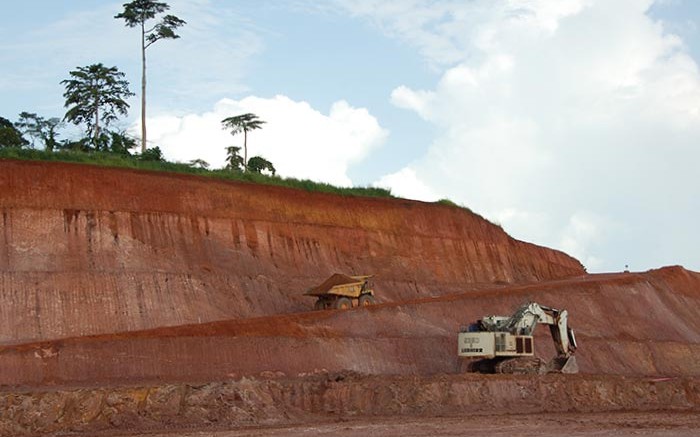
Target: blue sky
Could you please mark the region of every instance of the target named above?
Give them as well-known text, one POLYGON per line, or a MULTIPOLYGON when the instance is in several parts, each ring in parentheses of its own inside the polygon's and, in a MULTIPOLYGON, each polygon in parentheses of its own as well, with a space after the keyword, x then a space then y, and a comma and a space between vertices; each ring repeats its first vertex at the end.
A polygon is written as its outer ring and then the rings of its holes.
MULTIPOLYGON (((700 157, 700 38, 700 2, 688 0, 296 0, 176 0, 170 12, 188 21, 177 41, 160 41, 149 50, 149 143, 160 146, 169 158, 184 161, 202 157, 216 167, 223 163, 224 147, 241 142, 219 128, 220 119, 243 112, 255 112, 269 123, 250 137, 251 152, 271 159, 281 174, 346 185, 381 185, 404 197, 431 200, 448 197, 499 223, 516 238, 564 250, 580 259, 590 271, 641 270, 676 263, 700 271, 700 237, 695 225, 700 212, 700 179, 694 165, 700 157)), ((29 0, 5 6, 0 41, 0 115, 14 121, 22 110, 50 117, 64 114, 61 82, 73 68, 99 62, 124 70, 134 92, 139 90, 138 33, 111 17, 120 11, 122 2, 29 0)), ((138 133, 138 95, 121 126, 138 133)), ((75 135, 75 129, 66 129, 64 136, 75 135)))

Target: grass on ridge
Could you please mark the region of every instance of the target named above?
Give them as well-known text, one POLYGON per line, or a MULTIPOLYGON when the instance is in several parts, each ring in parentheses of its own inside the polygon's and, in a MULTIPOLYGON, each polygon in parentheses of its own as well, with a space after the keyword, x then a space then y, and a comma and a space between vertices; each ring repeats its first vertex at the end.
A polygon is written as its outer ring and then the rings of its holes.
MULTIPOLYGON (((330 184, 312 181, 307 179, 284 178, 277 176, 272 176, 251 172, 242 172, 219 169, 212 170, 195 167, 188 164, 163 161, 150 161, 142 160, 137 156, 127 156, 105 152, 92 152, 88 153, 80 151, 62 150, 51 152, 42 150, 10 148, 0 148, 0 159, 9 159, 43 161, 53 161, 90 164, 111 167, 170 172, 184 174, 189 174, 226 180, 242 181, 261 184, 288 187, 313 192, 318 192, 342 195, 387 198, 395 198, 389 189, 374 187, 338 187, 330 184)), ((433 203, 461 209, 474 213, 468 207, 458 204, 448 199, 441 199, 433 203)))
MULTIPOLYGON (((42 150, 10 148, 0 148, 0 159, 10 159, 40 161, 51 161, 92 164, 101 166, 189 174, 224 180, 242 181, 259 184, 287 187, 313 192, 317 192, 349 196, 359 196, 381 198, 395 198, 389 189, 374 187, 338 187, 330 184, 317 182, 305 179, 285 178, 250 172, 242 172, 219 169, 212 170, 194 167, 184 163, 177 163, 165 161, 150 161, 142 160, 137 156, 127 156, 104 152, 92 152, 88 153, 80 151, 62 150, 51 152, 42 150)), ((502 229, 502 226, 489 220, 467 207, 456 203, 448 199, 444 198, 431 203, 467 211, 502 229)))
POLYGON ((91 164, 112 167, 190 174, 227 180, 243 181, 261 184, 289 187, 314 192, 319 192, 343 195, 390 198, 395 198, 388 189, 373 187, 338 187, 333 185, 304 179, 286 178, 251 172, 239 172, 222 169, 210 170, 191 166, 187 164, 162 161, 149 161, 141 160, 136 156, 126 156, 104 152, 86 152, 65 150, 50 152, 41 150, 9 148, 0 148, 0 159, 10 159, 44 161, 54 161, 91 164))

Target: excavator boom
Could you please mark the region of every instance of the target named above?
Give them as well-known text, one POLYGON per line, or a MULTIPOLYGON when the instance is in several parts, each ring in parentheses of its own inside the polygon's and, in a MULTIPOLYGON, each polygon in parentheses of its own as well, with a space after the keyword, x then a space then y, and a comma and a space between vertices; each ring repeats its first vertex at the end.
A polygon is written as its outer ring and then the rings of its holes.
POLYGON ((494 361, 494 369, 522 368, 521 365, 510 366, 506 361, 518 358, 528 358, 532 361, 535 357, 533 332, 538 324, 548 324, 557 353, 546 367, 546 371, 556 371, 564 373, 575 373, 579 371, 574 356, 577 346, 574 333, 568 326, 568 312, 540 305, 530 301, 518 308, 512 316, 487 316, 460 332, 458 339, 458 355, 463 357, 478 358, 494 361))

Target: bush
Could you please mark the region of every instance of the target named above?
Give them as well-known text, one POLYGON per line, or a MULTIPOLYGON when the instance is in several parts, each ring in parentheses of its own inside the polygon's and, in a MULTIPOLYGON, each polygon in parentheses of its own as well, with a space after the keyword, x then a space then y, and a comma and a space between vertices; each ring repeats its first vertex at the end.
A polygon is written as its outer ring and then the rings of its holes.
POLYGON ((448 206, 459 208, 461 208, 462 207, 449 199, 445 198, 444 198, 435 202, 435 203, 448 206))
POLYGON ((30 143, 23 137, 21 133, 12 122, 0 116, 0 148, 22 148, 30 143))
POLYGON ((142 161, 163 162, 167 162, 165 159, 161 150, 159 147, 154 147, 144 151, 141 155, 138 156, 138 159, 142 161))
POLYGON ((254 156, 248 160, 248 164, 247 167, 248 171, 259 173, 263 173, 264 171, 268 171, 273 177, 276 173, 276 170, 274 166, 271 162, 260 156, 254 156))

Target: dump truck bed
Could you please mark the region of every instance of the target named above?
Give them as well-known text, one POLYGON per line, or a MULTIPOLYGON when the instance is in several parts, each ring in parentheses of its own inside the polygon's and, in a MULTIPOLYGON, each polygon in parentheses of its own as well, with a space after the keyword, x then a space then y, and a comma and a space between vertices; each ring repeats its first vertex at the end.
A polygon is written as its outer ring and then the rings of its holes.
POLYGON ((310 296, 335 295, 356 298, 361 294, 363 284, 370 276, 349 276, 337 273, 329 278, 320 285, 309 289, 304 294, 310 296))

